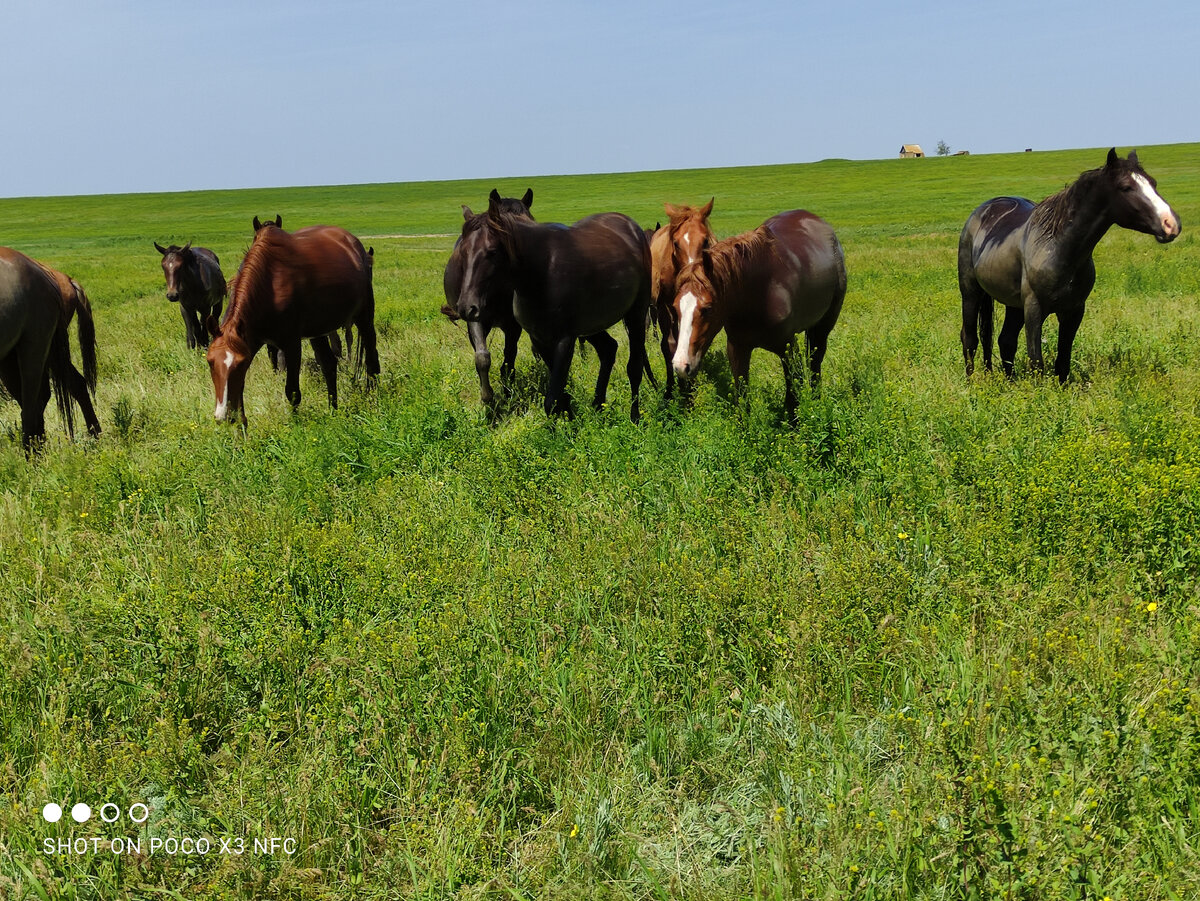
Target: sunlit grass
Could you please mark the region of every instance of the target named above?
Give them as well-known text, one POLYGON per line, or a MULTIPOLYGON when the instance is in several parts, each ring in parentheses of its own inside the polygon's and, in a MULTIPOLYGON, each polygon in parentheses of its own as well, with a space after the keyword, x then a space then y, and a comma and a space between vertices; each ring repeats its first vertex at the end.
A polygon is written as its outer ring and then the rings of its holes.
MULTIPOLYGON (((795 424, 785 423, 778 361, 756 355, 748 400, 730 402, 720 340, 689 412, 643 394, 644 422, 632 426, 621 366, 606 410, 552 422, 540 412, 540 372, 523 343, 515 397, 495 422, 482 412, 465 332, 440 316, 442 268, 453 238, 459 224, 461 203, 482 207, 490 182, 0 202, 7 243, 60 266, 84 283, 98 313, 102 439, 67 444, 53 420, 46 454, 29 464, 20 449, 15 403, 0 406, 0 618, 0 897, 371 898, 1189 898, 1200 890, 1197 855, 1200 452, 1197 246, 1187 225, 1200 220, 1196 146, 1139 148, 1186 228, 1174 245, 1115 231, 1099 246, 1098 276, 1066 388, 1031 378, 1020 355, 1017 380, 963 376, 954 257, 958 229, 976 203, 1002 192, 1044 196, 1103 159, 1102 151, 512 181, 504 193, 535 187, 534 213, 548 221, 616 208, 652 225, 665 201, 700 202, 716 194, 715 229, 732 235, 787 207, 808 207, 834 224, 846 248, 851 290, 831 340, 822 394, 803 393, 795 424), (375 247, 382 378, 373 394, 343 382, 340 410, 329 412, 318 372, 305 368, 301 409, 293 415, 265 358, 250 368, 246 433, 212 422, 212 383, 164 295, 154 240, 189 239, 216 248, 228 273, 249 241, 250 217, 278 212, 288 227, 323 221, 347 226, 375 247), (294 838, 296 854, 44 854, 46 837, 294 838), (152 805, 147 826, 42 821, 49 801, 152 805)), ((597 365, 591 353, 575 361, 573 393, 586 399, 597 365)))

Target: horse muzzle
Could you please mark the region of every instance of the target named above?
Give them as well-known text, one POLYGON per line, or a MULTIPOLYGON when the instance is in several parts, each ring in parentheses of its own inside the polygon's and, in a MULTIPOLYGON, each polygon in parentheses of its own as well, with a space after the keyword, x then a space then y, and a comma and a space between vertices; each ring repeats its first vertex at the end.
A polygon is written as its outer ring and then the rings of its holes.
POLYGON ((1165 244, 1171 242, 1181 234, 1181 222, 1177 214, 1173 212, 1169 215, 1163 217, 1161 221, 1161 232, 1156 232, 1155 237, 1158 242, 1165 244))
POLYGON ((166 295, 168 301, 175 303, 179 302, 179 292, 172 292, 168 291, 166 295))

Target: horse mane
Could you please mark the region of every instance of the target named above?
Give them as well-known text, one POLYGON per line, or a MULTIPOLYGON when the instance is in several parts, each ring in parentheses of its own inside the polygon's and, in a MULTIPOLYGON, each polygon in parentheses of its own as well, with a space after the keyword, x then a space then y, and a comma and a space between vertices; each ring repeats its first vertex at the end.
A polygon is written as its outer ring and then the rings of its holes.
POLYGON ((775 238, 764 224, 751 231, 718 242, 709 247, 700 261, 686 266, 680 274, 680 283, 690 277, 696 278, 718 294, 722 294, 732 286, 747 263, 774 247, 775 238))
POLYGON ((234 318, 235 310, 239 310, 245 303, 244 298, 249 294, 269 293, 271 286, 271 272, 268 260, 273 249, 278 247, 280 242, 274 233, 287 234, 272 224, 268 224, 255 233, 254 237, 239 266, 237 272, 227 285, 230 301, 222 322, 222 326, 234 318))
POLYGON ((1046 238, 1059 235, 1071 222, 1079 208, 1080 200, 1089 190, 1104 170, 1098 168, 1083 172, 1076 180, 1036 205, 1030 217, 1031 226, 1038 229, 1046 238))

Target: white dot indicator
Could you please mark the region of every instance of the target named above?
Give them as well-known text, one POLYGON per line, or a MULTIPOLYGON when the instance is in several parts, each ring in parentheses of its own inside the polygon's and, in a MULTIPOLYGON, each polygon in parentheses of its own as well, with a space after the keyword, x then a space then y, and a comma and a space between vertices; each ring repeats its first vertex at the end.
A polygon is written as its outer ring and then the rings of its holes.
POLYGON ((52 802, 46 804, 42 810, 43 817, 47 822, 54 823, 58 822, 61 818, 63 813, 61 806, 52 802))
POLYGON ((80 802, 74 805, 71 810, 71 817, 78 823, 85 823, 91 816, 92 812, 90 807, 85 803, 80 802))

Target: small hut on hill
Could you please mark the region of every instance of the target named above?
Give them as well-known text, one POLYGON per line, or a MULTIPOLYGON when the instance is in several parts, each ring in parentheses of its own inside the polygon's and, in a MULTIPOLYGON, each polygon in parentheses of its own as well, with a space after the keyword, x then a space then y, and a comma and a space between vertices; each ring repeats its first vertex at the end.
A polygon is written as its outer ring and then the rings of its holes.
POLYGON ((899 156, 902 158, 921 158, 925 156, 924 152, 919 144, 904 144, 901 148, 899 156))

